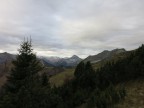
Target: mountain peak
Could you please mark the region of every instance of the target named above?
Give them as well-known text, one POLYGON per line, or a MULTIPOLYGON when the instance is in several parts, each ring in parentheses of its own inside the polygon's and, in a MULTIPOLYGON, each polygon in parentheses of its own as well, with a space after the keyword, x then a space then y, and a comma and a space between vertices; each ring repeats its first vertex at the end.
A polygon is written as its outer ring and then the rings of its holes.
POLYGON ((82 59, 77 56, 78 55, 74 55, 71 57, 67 57, 63 58, 57 57, 47 57, 43 58, 42 56, 41 60, 44 61, 44 64, 50 66, 62 67, 60 66, 65 67, 72 67, 77 65, 82 59))
POLYGON ((74 55, 70 58, 74 59, 78 59, 80 58, 76 55, 74 55))
POLYGON ((119 49, 118 48, 113 50, 110 52, 121 53, 127 51, 123 48, 119 49))

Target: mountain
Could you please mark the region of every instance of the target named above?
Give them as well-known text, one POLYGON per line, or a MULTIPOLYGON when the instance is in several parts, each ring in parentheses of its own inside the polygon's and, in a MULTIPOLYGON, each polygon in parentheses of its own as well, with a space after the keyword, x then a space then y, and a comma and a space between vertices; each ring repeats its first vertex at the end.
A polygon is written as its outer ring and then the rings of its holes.
MULTIPOLYGON (((103 65, 102 67, 97 70, 96 71, 97 76, 95 77, 96 83, 97 85, 99 82, 99 85, 101 88, 104 83, 104 87, 108 86, 110 82, 110 88, 112 87, 111 84, 114 84, 114 87, 116 87, 117 91, 120 86, 124 89, 120 89, 119 93, 126 94, 124 100, 120 100, 121 102, 117 105, 115 105, 114 107, 118 108, 131 108, 129 107, 138 108, 143 108, 144 104, 144 99, 143 101, 144 93, 144 45, 141 46, 141 47, 135 50, 130 51, 120 50, 118 49, 110 51, 105 51, 101 53, 104 54, 108 52, 114 53, 114 55, 113 56, 118 59, 114 63, 113 61, 113 57, 111 57, 112 56, 104 57, 104 59, 108 59, 108 62, 103 65)), ((110 98, 110 103, 112 102, 112 98, 108 97, 111 96, 104 93, 110 93, 110 91, 117 101, 118 97, 117 96, 115 97, 114 95, 114 91, 111 89, 113 91, 112 92, 107 89, 106 88, 106 92, 103 91, 101 96, 99 98, 98 95, 101 94, 101 93, 97 91, 97 87, 95 92, 95 90, 89 93, 92 94, 92 98, 88 96, 89 98, 84 100, 93 100, 89 103, 88 101, 84 101, 84 103, 78 108, 86 108, 91 106, 87 106, 92 102, 92 106, 95 105, 100 105, 100 103, 102 102, 102 106, 99 107, 103 107, 103 106, 105 102, 108 103, 110 98), (103 100, 105 101, 103 104, 103 100), (99 100, 97 101, 96 99, 97 99, 99 100), (101 100, 101 102, 100 101, 98 101, 101 100)), ((72 76, 68 76, 68 78, 74 77, 73 73, 75 73, 72 71, 71 70, 71 74, 69 74, 70 72, 69 70, 68 72, 63 72, 54 76, 51 77, 53 83, 58 85, 62 80, 65 81, 65 78, 63 77, 66 73, 68 74, 72 76)), ((78 88, 78 93, 80 92, 84 94, 88 92, 84 92, 80 91, 80 88, 78 88)), ((70 97, 70 101, 72 101, 73 98, 71 98, 74 94, 68 97, 70 97)), ((86 80, 85 79, 84 82, 84 86, 86 82, 86 80)), ((73 89, 76 91, 77 89, 77 87, 73 89)), ((80 96, 78 95, 77 99, 82 96, 80 96)), ((67 97, 67 100, 63 102, 65 102, 65 104, 68 99, 67 97)), ((105 107, 110 105, 107 105, 105 104, 106 105, 105 107)), ((113 107, 111 104, 110 107, 113 107)), ((86 88, 86 87, 82 89, 82 90, 86 88)), ((102 59, 101 63, 103 61, 102 59)), ((70 90, 72 90, 71 87, 70 90)), ((75 99, 74 102, 76 101, 75 99)))
MULTIPOLYGON (((44 66, 48 67, 44 69, 43 72, 45 72, 49 74, 51 76, 64 71, 66 70, 62 67, 73 67, 77 65, 82 59, 75 55, 73 55, 73 56, 69 58, 67 57, 68 58, 52 57, 38 57, 38 58, 44 66)), ((6 52, 2 53, 0 53, 0 88, 4 83, 5 81, 6 83, 6 77, 9 73, 13 65, 12 64, 12 60, 15 60, 16 59, 16 55, 11 54, 6 52)))
POLYGON ((6 77, 8 73, 12 67, 13 66, 11 61, 16 58, 16 56, 8 53, 6 52, 2 53, 0 53, 0 88, 6 81, 6 77))
POLYGON ((58 57, 38 57, 43 65, 47 66, 48 67, 55 67, 55 65, 53 65, 57 62, 59 62, 60 58, 58 57))
POLYGON ((105 59, 110 59, 115 55, 125 52, 127 51, 123 48, 121 49, 115 49, 111 51, 105 50, 102 52, 96 55, 88 56, 85 60, 84 58, 84 62, 90 61, 91 63, 95 63, 105 59))
MULTIPOLYGON (((77 65, 77 64, 81 61, 83 60, 76 55, 74 55, 71 57, 62 58, 58 57, 37 57, 40 59, 41 63, 42 63, 46 66, 51 67, 73 67, 77 65)), ((111 51, 105 50, 102 52, 96 55, 88 56, 85 60, 84 58, 84 62, 90 61, 91 63, 95 63, 102 60, 107 59, 112 59, 110 58, 117 54, 124 52, 126 52, 126 50, 124 49, 115 49, 111 51)), ((9 62, 16 58, 16 55, 13 55, 6 52, 2 53, 0 53, 0 64, 2 64, 9 61, 9 62)))
MULTIPOLYGON (((54 57, 38 57, 39 60, 40 58, 41 64, 42 62, 45 66, 54 67, 62 67, 60 66, 65 67, 72 67, 77 65, 82 59, 75 55, 73 55, 73 56, 68 58, 68 57, 63 58, 57 57, 52 56, 54 57)), ((16 55, 11 54, 6 52, 2 53, 0 53, 0 65, 6 63, 6 62, 10 62, 15 59, 16 59, 16 55)))
POLYGON ((2 72, 7 72, 9 69, 10 71, 10 69, 12 65, 11 61, 16 58, 16 56, 8 53, 6 52, 2 53, 0 53, 0 76, 4 73, 2 72))
POLYGON ((16 56, 8 53, 6 52, 2 53, 0 53, 0 64, 4 63, 8 61, 11 61, 16 58, 16 56))
POLYGON ((77 65, 81 60, 82 62, 82 59, 75 55, 72 55, 74 56, 67 58, 69 57, 64 58, 54 57, 42 57, 40 58, 44 65, 48 66, 61 67, 73 67, 77 65))

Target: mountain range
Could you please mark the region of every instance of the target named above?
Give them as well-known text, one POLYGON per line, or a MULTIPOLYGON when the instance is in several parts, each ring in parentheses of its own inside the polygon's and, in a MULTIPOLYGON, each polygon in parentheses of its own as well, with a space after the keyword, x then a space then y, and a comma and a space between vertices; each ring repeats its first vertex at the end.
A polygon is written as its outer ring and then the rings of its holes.
MULTIPOLYGON (((38 57, 38 58, 41 62, 43 64, 48 67, 73 67, 77 65, 80 61, 81 61, 83 60, 76 55, 71 56, 73 57, 67 57, 63 58, 57 57, 38 57)), ((16 55, 11 54, 6 52, 2 53, 0 53, 0 64, 4 64, 13 60, 16 59, 16 55)))
POLYGON ((83 60, 76 55, 71 56, 73 57, 67 57, 63 58, 57 57, 40 57, 41 62, 46 66, 55 67, 73 67, 77 65, 77 64, 81 61, 83 60))
MULTIPOLYGON (((75 67, 79 62, 83 60, 85 62, 90 61, 91 63, 95 63, 100 61, 102 60, 106 60, 110 59, 114 56, 120 53, 126 52, 127 51, 123 48, 121 49, 115 49, 110 51, 106 50, 105 50, 102 52, 95 55, 91 55, 87 57, 84 59, 82 59, 76 55, 74 55, 71 57, 67 57, 63 58, 57 57, 51 56, 53 57, 43 57, 41 56, 37 58, 41 61, 41 63, 44 65, 48 67, 75 67)), ((16 55, 11 54, 6 52, 2 53, 0 53, 0 64, 3 64, 11 61, 15 59, 16 59, 16 55)))

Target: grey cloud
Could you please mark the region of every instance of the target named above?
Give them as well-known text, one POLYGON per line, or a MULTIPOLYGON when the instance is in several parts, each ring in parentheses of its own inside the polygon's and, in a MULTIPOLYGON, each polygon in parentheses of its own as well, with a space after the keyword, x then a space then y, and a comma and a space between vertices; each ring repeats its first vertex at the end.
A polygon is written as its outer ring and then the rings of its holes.
POLYGON ((0 1, 0 51, 16 52, 19 46, 18 46, 24 37, 29 37, 31 34, 35 51, 40 55, 69 56, 76 54, 83 57, 93 54, 95 54, 103 50, 108 49, 108 50, 116 48, 121 48, 123 47, 129 50, 137 47, 144 42, 144 31, 143 33, 144 27, 144 13, 143 15, 144 9, 144 1, 140 0, 79 0, 12 0, 14 1, 9 0, 0 1))

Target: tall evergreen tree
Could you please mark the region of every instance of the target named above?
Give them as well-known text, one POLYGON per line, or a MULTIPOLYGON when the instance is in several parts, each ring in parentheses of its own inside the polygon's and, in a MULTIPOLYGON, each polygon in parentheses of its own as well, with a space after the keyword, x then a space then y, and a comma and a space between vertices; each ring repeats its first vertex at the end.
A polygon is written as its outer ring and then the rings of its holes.
POLYGON ((85 65, 85 70, 83 74, 81 75, 80 79, 81 87, 82 85, 85 89, 85 87, 90 88, 94 88, 95 86, 95 82, 96 84, 95 79, 95 72, 90 62, 87 62, 85 65))
POLYGON ((6 90, 13 93, 19 92, 17 91, 23 86, 29 86, 29 82, 30 84, 34 79, 35 81, 35 77, 36 77, 38 72, 43 68, 36 56, 33 52, 31 41, 31 40, 24 41, 26 40, 24 40, 20 46, 19 53, 17 56, 16 60, 14 61, 13 62, 14 67, 13 67, 9 76, 8 75, 8 80, 6 86, 6 90))
POLYGON ((75 70, 74 75, 76 78, 80 78, 83 73, 84 73, 85 69, 85 65, 83 61, 81 62, 77 65, 77 66, 75 70))
POLYGON ((43 67, 39 61, 36 57, 36 56, 33 52, 32 46, 31 44, 31 40, 29 41, 27 40, 22 43, 19 50, 19 55, 18 53, 16 60, 12 62, 14 66, 8 78, 8 80, 5 86, 5 92, 0 100, 0 108, 56 108, 56 107, 61 99, 62 98, 58 96, 50 86, 46 73, 45 75, 44 73, 41 77, 38 72, 43 69, 43 67))

